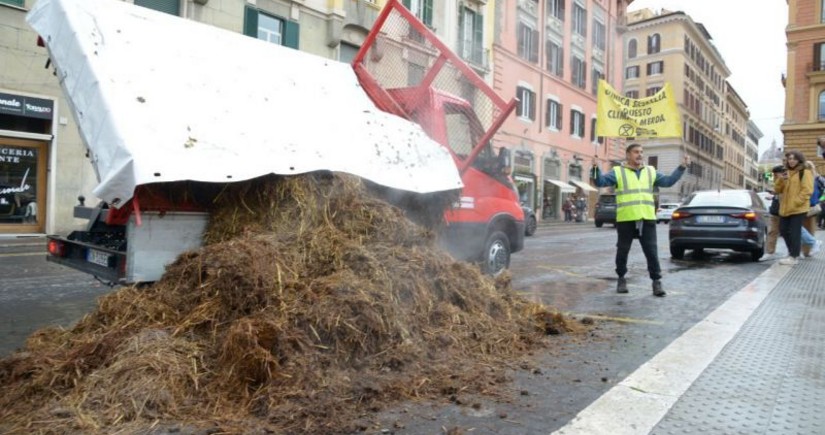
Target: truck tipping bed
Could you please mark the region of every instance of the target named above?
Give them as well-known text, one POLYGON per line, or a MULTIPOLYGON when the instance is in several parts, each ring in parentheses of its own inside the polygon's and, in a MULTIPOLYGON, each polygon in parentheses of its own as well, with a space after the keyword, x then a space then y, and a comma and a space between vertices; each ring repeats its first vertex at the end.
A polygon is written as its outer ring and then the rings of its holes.
POLYGON ((322 170, 347 172, 393 188, 422 193, 462 188, 462 183, 450 154, 412 122, 379 110, 364 92, 350 65, 272 44, 229 31, 114 0, 39 0, 26 18, 45 43, 100 182, 93 193, 117 209, 126 203, 139 185, 186 180, 213 182, 240 181, 272 173, 287 175, 322 170))

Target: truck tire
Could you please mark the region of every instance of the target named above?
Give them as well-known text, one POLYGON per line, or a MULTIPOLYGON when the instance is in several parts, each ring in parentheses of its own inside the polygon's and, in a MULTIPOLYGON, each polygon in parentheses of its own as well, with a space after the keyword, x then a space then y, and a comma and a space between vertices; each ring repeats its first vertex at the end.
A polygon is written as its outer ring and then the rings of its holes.
POLYGON ((483 273, 496 276, 509 267, 511 253, 509 240, 506 234, 500 231, 495 231, 488 236, 485 244, 485 248, 482 254, 482 261, 481 266, 483 273))
POLYGON ((525 218, 525 235, 527 236, 531 236, 536 233, 537 227, 537 221, 535 217, 534 216, 530 216, 525 218))

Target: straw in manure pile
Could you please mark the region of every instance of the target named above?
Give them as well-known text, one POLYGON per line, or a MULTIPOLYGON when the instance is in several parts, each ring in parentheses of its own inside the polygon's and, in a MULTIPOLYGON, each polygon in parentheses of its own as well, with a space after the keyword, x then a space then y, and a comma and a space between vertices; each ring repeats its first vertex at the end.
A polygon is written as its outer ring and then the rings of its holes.
POLYGON ((124 287, 100 299, 98 307, 69 330, 49 328, 33 333, 24 349, 0 361, 0 433, 92 433, 131 432, 161 427, 184 427, 231 433, 342 433, 354 431, 354 422, 386 404, 415 397, 426 398, 461 392, 494 393, 508 362, 539 344, 547 331, 565 327, 564 318, 512 294, 506 273, 496 281, 481 274, 475 265, 457 262, 436 247, 434 231, 410 222, 402 211, 370 193, 359 179, 346 175, 310 174, 292 177, 269 177, 228 185, 216 199, 202 248, 182 254, 155 285, 124 287))

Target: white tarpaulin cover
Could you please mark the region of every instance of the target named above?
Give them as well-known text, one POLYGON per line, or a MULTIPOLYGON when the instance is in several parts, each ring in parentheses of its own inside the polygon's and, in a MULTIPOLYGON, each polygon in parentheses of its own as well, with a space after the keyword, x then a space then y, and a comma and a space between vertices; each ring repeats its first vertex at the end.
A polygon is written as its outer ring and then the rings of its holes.
POLYGON ((422 193, 461 188, 461 181, 452 158, 444 148, 426 136, 418 125, 378 110, 360 86, 351 66, 221 29, 115 0, 39 0, 27 16, 27 21, 44 40, 100 180, 94 194, 117 207, 131 198, 136 186, 149 183, 188 180, 215 182, 240 181, 267 174, 296 174, 319 170, 347 172, 389 187, 422 193))

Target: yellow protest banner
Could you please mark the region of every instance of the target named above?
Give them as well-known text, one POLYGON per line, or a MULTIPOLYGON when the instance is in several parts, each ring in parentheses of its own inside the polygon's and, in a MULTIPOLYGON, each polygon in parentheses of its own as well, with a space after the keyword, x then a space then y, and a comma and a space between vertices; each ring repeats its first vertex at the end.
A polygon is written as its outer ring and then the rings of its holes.
POLYGON ((598 85, 597 120, 597 135, 605 137, 628 137, 645 138, 682 137, 682 124, 676 101, 669 83, 665 83, 664 87, 658 92, 652 96, 639 99, 635 99, 624 96, 615 91, 606 81, 600 80, 598 85))

